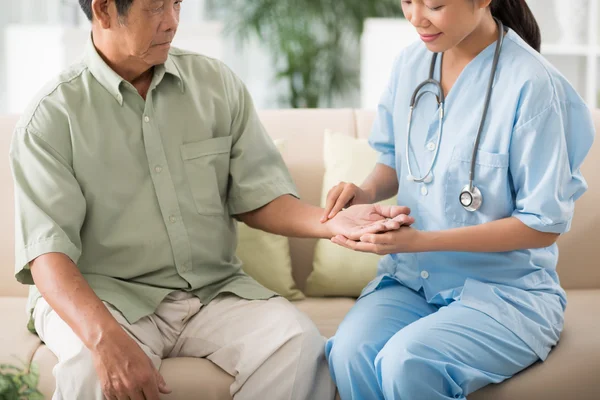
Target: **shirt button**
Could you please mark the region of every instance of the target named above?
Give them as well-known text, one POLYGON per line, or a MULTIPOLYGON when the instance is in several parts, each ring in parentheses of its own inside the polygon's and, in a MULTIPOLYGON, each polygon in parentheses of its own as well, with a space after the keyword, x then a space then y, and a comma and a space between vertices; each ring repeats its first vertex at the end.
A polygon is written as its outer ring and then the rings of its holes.
POLYGON ((421 189, 421 193, 424 197, 425 196, 428 194, 428 191, 426 187, 424 186, 422 186, 421 189))
POLYGON ((151 119, 147 116, 146 117, 145 115, 144 120, 147 124, 150 120, 151 119))
POLYGON ((176 220, 175 216, 171 216, 170 215, 169 220, 171 223, 175 223, 176 221, 176 220))
POLYGON ((429 275, 428 271, 425 271, 425 270, 420 273, 422 274, 420 274, 423 279, 428 279, 429 275))
POLYGON ((162 166, 158 165, 154 167, 154 169, 156 173, 161 173, 162 170, 162 166))
POLYGON ((432 142, 429 142, 426 146, 426 148, 430 151, 434 151, 436 148, 436 143, 432 142))

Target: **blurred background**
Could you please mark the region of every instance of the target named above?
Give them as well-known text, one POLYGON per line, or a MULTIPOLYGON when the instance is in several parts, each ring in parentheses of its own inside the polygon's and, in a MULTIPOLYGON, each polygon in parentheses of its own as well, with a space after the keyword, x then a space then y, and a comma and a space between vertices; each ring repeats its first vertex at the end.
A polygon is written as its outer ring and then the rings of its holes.
MULTIPOLYGON (((247 85, 258 108, 374 108, 387 80, 394 58, 400 50, 417 39, 415 31, 402 16, 399 0, 184 0, 182 4, 181 25, 173 45, 221 59, 235 71, 247 85)), ((0 0, 0 114, 20 113, 43 84, 80 57, 89 33, 89 25, 76 0, 0 0)), ((543 40, 543 54, 568 78, 592 108, 597 106, 600 91, 599 83, 600 34, 598 27, 598 0, 528 0, 529 4, 541 27, 543 40)))

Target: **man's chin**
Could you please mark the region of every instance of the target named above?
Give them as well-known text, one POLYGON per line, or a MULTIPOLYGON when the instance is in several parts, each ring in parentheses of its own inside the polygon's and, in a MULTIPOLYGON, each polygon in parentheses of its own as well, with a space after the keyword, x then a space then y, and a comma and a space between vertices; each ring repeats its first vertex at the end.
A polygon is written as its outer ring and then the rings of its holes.
POLYGON ((170 46, 168 46, 168 47, 160 49, 153 49, 150 59, 151 60, 150 64, 152 65, 156 65, 163 64, 167 61, 169 53, 170 46))

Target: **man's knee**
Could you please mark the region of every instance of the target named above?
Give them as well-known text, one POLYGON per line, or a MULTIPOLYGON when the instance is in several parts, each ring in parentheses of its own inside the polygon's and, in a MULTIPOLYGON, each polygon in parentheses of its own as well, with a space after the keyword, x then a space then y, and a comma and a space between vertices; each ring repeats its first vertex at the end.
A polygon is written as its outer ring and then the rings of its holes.
POLYGON ((58 364, 54 367, 54 373, 56 380, 56 397, 61 399, 80 398, 85 398, 96 399, 102 392, 100 381, 96 371, 93 355, 82 343, 72 343, 68 357, 60 359, 58 364))
POLYGON ((271 339, 279 343, 277 352, 287 353, 288 357, 297 358, 302 362, 313 364, 319 360, 324 360, 325 338, 323 337, 314 323, 308 316, 300 311, 290 302, 282 298, 269 299, 269 308, 266 311, 269 317, 268 319, 272 325, 269 330, 271 339))

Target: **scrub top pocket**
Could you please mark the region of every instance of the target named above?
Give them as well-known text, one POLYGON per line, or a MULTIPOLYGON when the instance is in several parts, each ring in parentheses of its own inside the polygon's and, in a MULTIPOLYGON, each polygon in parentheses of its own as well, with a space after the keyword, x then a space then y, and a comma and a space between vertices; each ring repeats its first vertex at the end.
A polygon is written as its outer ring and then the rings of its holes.
POLYGON ((465 210, 459 200, 462 190, 469 182, 469 177, 473 149, 472 145, 461 145, 455 147, 447 170, 445 188, 445 210, 447 218, 459 226, 482 224, 511 216, 514 208, 509 176, 509 154, 489 153, 478 149, 475 169, 474 184, 481 191, 483 198, 482 204, 479 210, 472 212, 465 210))

